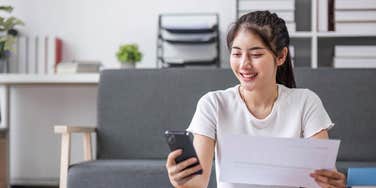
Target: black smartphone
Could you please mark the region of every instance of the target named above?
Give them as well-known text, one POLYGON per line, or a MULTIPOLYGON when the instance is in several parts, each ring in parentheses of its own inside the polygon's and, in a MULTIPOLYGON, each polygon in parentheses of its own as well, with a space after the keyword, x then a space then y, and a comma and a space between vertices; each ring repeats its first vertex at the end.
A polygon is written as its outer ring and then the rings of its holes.
MULTIPOLYGON (((185 131, 174 131, 166 130, 165 132, 165 136, 170 149, 172 151, 179 149, 182 149, 183 151, 182 155, 178 156, 175 160, 176 163, 179 163, 192 157, 195 157, 197 160, 197 162, 187 167, 186 169, 196 166, 199 162, 196 152, 193 145, 191 132, 185 131)), ((202 169, 198 171, 193 174, 202 174, 202 169)))

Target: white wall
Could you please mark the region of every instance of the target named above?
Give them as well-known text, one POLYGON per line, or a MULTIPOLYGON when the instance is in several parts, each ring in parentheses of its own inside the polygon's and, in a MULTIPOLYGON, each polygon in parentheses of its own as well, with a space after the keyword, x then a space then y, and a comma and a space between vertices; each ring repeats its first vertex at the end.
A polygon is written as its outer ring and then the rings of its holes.
POLYGON ((132 42, 137 43, 144 54, 144 59, 137 67, 148 68, 156 67, 156 49, 157 27, 158 14, 162 13, 191 12, 210 12, 219 13, 220 17, 220 21, 222 64, 224 67, 228 67, 228 58, 224 40, 229 24, 235 20, 235 0, 138 0, 134 1, 128 0, 2 0, 2 4, 9 4, 14 6, 14 15, 22 19, 26 24, 24 27, 20 27, 21 32, 28 35, 56 35, 63 39, 64 43, 63 54, 63 59, 68 60, 74 59, 89 60, 98 60, 104 63, 105 67, 117 67, 118 65, 115 54, 120 44, 132 42))

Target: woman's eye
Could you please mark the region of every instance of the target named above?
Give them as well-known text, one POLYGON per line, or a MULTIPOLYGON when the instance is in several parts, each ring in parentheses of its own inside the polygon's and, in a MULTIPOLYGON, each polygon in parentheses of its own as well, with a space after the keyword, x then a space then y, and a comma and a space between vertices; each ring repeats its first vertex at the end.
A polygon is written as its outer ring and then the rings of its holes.
POLYGON ((255 58, 258 58, 262 56, 264 54, 252 54, 251 56, 255 58))
POLYGON ((239 53, 233 53, 232 56, 236 57, 240 57, 242 55, 239 53))

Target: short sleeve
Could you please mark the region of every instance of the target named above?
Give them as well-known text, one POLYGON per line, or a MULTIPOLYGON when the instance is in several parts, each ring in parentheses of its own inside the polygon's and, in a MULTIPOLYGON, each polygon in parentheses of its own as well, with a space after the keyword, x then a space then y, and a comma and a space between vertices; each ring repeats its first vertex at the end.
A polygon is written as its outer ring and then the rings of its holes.
POLYGON ((306 91, 307 97, 304 105, 303 124, 303 136, 306 138, 310 137, 314 135, 322 130, 327 129, 331 129, 334 125, 325 109, 323 104, 321 100, 317 94, 312 91, 307 89, 306 91))
POLYGON ((215 98, 213 93, 208 93, 201 97, 197 104, 196 110, 187 131, 191 132, 191 133, 203 135, 211 138, 214 140, 216 139, 216 135, 217 115, 217 106, 215 98))

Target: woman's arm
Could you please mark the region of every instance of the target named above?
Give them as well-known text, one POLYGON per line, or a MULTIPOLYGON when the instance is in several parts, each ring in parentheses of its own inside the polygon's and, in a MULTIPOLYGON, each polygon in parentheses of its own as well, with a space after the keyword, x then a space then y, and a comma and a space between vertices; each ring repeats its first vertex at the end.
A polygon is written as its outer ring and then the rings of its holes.
POLYGON ((189 159, 178 164, 175 163, 175 158, 180 155, 178 151, 174 151, 170 153, 167 160, 166 167, 168 171, 168 175, 171 183, 174 187, 183 188, 206 188, 208 185, 210 177, 213 158, 214 154, 215 142, 212 138, 198 134, 194 134, 193 144, 197 153, 200 163, 200 167, 193 167, 189 169, 183 170, 182 169, 196 162, 189 159), (190 175, 201 168, 203 169, 203 175, 190 175))
MULTIPOLYGON (((338 170, 333 170, 322 169, 318 170, 317 170, 313 173, 311 175, 320 186, 325 188, 330 187, 337 187, 344 188, 346 185, 346 179, 345 175, 340 172, 336 171, 338 170)), ((319 132, 312 136, 312 138, 323 139, 329 139, 328 133, 327 130, 323 130, 319 132)))

